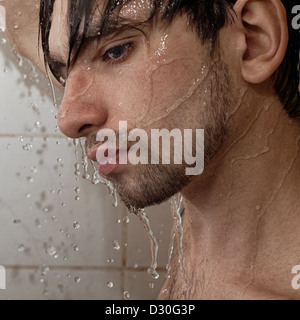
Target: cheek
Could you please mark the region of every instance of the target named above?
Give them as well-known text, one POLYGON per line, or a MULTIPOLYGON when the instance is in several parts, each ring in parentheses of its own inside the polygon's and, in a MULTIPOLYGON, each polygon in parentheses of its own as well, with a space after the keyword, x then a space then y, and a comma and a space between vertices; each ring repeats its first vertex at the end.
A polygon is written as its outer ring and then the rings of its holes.
POLYGON ((147 127, 167 118, 169 120, 176 116, 176 114, 182 114, 182 110, 190 101, 202 81, 199 65, 194 59, 187 59, 181 58, 157 65, 148 75, 149 89, 150 99, 146 109, 144 109, 142 114, 139 119, 142 125, 147 127))
POLYGON ((121 120, 128 121, 128 126, 136 127, 136 119, 140 118, 144 110, 148 107, 151 100, 151 86, 147 74, 147 68, 145 63, 141 64, 134 63, 136 64, 128 64, 127 66, 120 68, 115 68, 106 79, 102 79, 101 86, 103 89, 103 97, 106 101, 109 108, 111 122, 116 123, 121 120))
POLYGON ((111 119, 115 122, 121 120, 127 120, 130 126, 145 128, 151 126, 161 121, 168 122, 173 122, 172 117, 176 118, 176 114, 183 116, 184 112, 188 118, 194 103, 191 103, 197 90, 202 83, 205 75, 201 70, 204 69, 193 59, 184 59, 182 58, 163 63, 156 64, 142 64, 128 67, 116 72, 112 77, 113 81, 106 81, 105 87, 105 96, 110 97, 110 105, 112 106, 111 119))

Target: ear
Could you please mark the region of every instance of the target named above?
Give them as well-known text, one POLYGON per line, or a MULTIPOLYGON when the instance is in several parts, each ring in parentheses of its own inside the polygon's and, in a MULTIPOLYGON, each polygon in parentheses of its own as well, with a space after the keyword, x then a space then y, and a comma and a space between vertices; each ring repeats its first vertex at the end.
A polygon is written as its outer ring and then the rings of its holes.
POLYGON ((243 30, 246 43, 245 50, 241 59, 241 73, 246 82, 256 84, 261 83, 268 79, 278 68, 284 59, 288 43, 288 27, 285 8, 280 0, 238 0, 234 7, 236 13, 243 26, 243 30))

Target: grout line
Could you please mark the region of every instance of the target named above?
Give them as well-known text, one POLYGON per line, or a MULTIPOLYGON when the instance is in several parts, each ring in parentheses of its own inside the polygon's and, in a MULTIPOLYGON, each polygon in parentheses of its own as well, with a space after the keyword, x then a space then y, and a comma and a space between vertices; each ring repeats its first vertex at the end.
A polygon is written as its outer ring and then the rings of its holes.
MULTIPOLYGON (((125 269, 122 265, 121 267, 115 266, 117 267, 111 266, 112 267, 105 266, 101 267, 97 266, 61 266, 47 265, 50 269, 51 270, 66 270, 87 271, 95 271, 116 272, 120 272, 125 274, 125 271, 136 272, 147 272, 147 267, 136 267, 138 268, 130 267, 125 267, 125 269)), ((31 265, 26 266, 14 265, 6 265, 4 266, 6 270, 38 270, 42 267, 39 265, 31 265)), ((158 267, 157 270, 159 272, 164 272, 166 271, 165 267, 158 267)), ((123 296, 123 291, 122 294, 123 296)))
POLYGON ((65 136, 53 134, 35 134, 37 135, 31 134, 26 134, 20 133, 22 134, 0 134, 0 138, 19 138, 21 135, 24 138, 47 138, 64 139, 68 139, 65 136))

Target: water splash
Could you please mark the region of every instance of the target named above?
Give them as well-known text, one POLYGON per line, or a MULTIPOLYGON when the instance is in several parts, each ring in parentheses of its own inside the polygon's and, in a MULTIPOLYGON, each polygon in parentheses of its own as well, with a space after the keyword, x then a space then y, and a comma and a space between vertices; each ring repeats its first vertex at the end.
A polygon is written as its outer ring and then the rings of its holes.
MULTIPOLYGON (((82 162, 83 172, 82 178, 91 181, 92 184, 96 185, 100 183, 105 185, 108 187, 109 193, 113 198, 113 205, 114 207, 118 207, 119 201, 117 191, 114 186, 112 182, 102 177, 98 171, 98 170, 95 165, 91 160, 89 160, 86 152, 85 143, 85 138, 80 138, 82 139, 74 139, 73 143, 76 148, 79 146, 81 150, 82 155, 81 164, 82 162), (93 174, 89 174, 89 169, 90 165, 93 172, 93 174)), ((75 173, 76 175, 80 175, 79 167, 79 163, 75 163, 75 173)))
POLYGON ((49 81, 50 86, 52 95, 53 103, 54 107, 57 107, 58 106, 54 86, 52 79, 50 75, 50 72, 49 67, 46 67, 46 74, 49 81))
POLYGON ((148 234, 150 240, 151 248, 152 261, 150 266, 147 271, 149 275, 153 277, 154 279, 158 279, 159 275, 156 270, 157 268, 157 261, 158 247, 158 243, 152 230, 150 224, 149 220, 146 213, 143 209, 138 209, 132 208, 128 211, 135 214, 139 219, 141 223, 146 230, 148 234))
POLYGON ((123 296, 125 300, 129 300, 130 298, 130 293, 127 291, 126 290, 123 294, 123 296))
POLYGON ((82 151, 82 161, 83 173, 82 178, 88 180, 90 179, 90 174, 88 172, 88 159, 85 147, 84 148, 84 143, 83 139, 79 139, 79 143, 82 151))
POLYGON ((119 251, 121 247, 120 246, 119 242, 116 240, 115 239, 112 243, 114 249, 118 251, 118 249, 119 251))
POLYGON ((177 240, 177 244, 179 251, 179 259, 181 263, 182 271, 184 275, 184 279, 186 287, 186 296, 188 299, 191 285, 190 285, 186 268, 185 263, 185 256, 183 246, 183 238, 184 234, 183 231, 182 214, 184 210, 183 201, 183 197, 179 194, 174 196, 170 199, 170 203, 173 219, 173 226, 172 230, 171 241, 169 249, 169 254, 167 267, 167 277, 170 278, 171 264, 172 257, 174 252, 175 240, 177 240))

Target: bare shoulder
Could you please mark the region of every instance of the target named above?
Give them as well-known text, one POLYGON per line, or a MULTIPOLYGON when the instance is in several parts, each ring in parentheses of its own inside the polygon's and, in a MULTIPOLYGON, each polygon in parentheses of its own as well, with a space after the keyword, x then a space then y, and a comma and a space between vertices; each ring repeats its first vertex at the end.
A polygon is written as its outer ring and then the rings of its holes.
POLYGON ((25 57, 30 60, 42 70, 43 70, 43 55, 39 53, 38 37, 39 27, 39 0, 26 0, 28 1, 20 0, 4 0, 0 4, 5 8, 6 16, 6 31, 9 39, 13 47, 21 54, 25 57))

